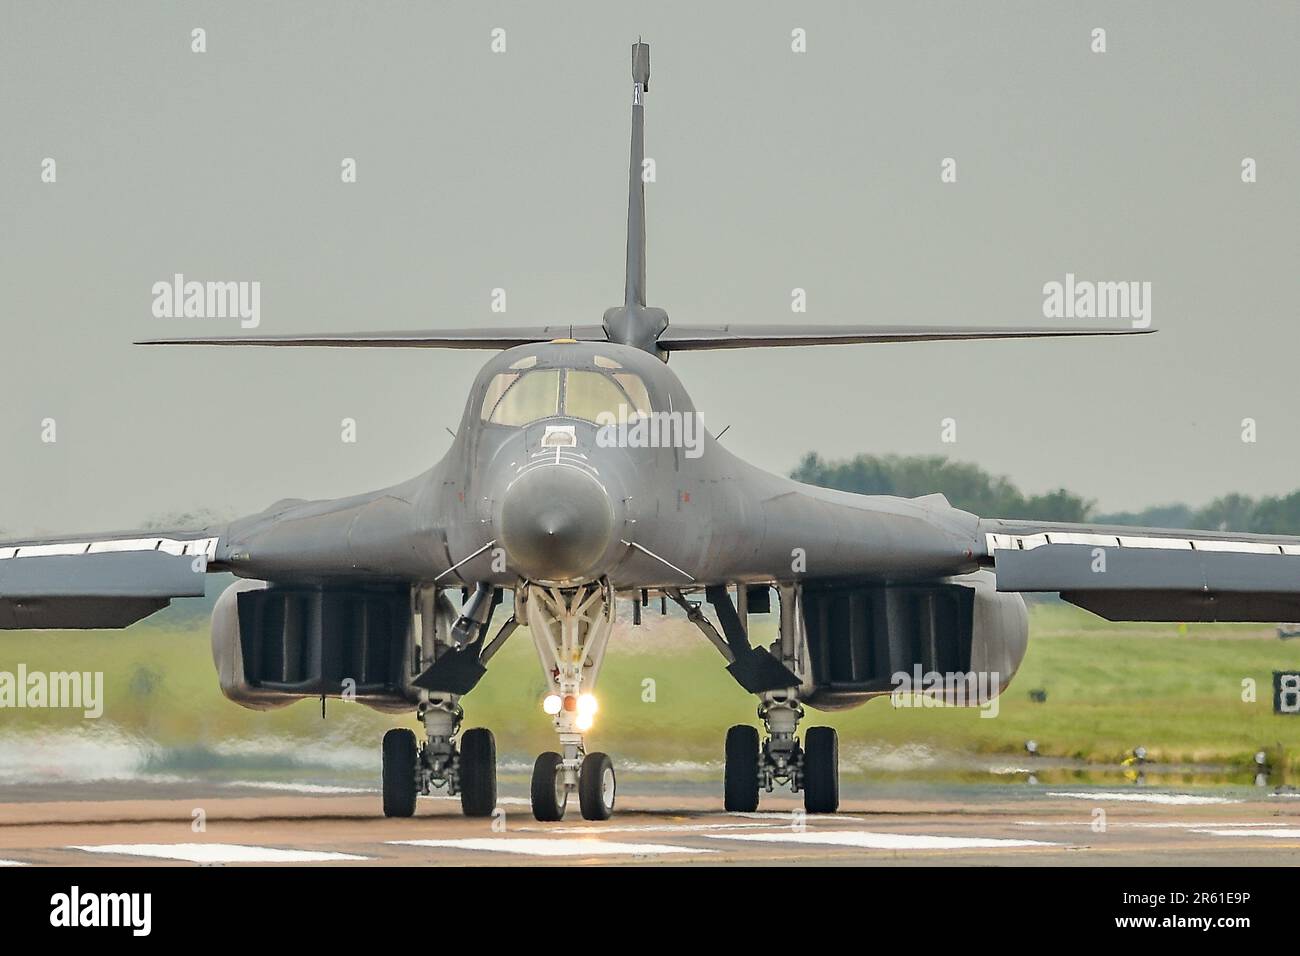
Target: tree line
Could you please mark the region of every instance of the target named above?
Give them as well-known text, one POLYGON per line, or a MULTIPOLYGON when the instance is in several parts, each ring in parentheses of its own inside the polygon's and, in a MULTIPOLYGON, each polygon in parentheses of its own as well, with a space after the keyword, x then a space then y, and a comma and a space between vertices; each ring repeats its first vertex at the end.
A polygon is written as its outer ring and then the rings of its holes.
POLYGON ((944 494, 952 505, 984 517, 1019 518, 1037 520, 1260 533, 1293 534, 1300 532, 1300 489, 1285 496, 1253 497, 1235 493, 1219 497, 1199 509, 1179 502, 1136 511, 1098 513, 1094 502, 1063 487, 1036 496, 1023 493, 1008 477, 993 475, 974 464, 953 461, 944 456, 859 455, 845 460, 827 461, 814 452, 808 452, 791 472, 791 477, 805 483, 861 494, 879 494, 915 497, 936 492, 944 494))

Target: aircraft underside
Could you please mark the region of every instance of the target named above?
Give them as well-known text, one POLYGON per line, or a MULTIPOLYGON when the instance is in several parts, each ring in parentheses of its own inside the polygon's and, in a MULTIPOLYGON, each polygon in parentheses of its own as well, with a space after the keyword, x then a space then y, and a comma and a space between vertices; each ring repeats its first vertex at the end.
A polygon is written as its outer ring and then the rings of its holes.
POLYGON ((803 795, 808 812, 833 813, 838 805, 838 744, 834 730, 818 726, 799 732, 806 708, 840 709, 899 691, 899 674, 962 675, 962 687, 915 688, 953 703, 984 706, 1008 683, 1024 653, 1028 629, 1020 595, 997 593, 987 571, 929 583, 887 587, 867 581, 714 587, 690 594, 674 589, 617 593, 606 580, 566 588, 522 581, 514 588, 511 614, 494 629, 495 612, 507 602, 503 588, 484 586, 465 591, 458 610, 449 590, 430 585, 412 588, 278 586, 239 580, 220 597, 213 616, 213 652, 224 694, 243 706, 263 710, 310 698, 347 697, 388 713, 414 710, 425 732, 421 742, 411 730, 393 729, 383 740, 383 808, 388 816, 410 816, 419 794, 459 794, 465 814, 485 817, 496 808, 495 740, 488 729, 461 729, 473 692, 496 654, 522 623, 534 645, 549 690, 537 706, 556 731, 556 749, 537 756, 531 787, 532 809, 538 820, 560 820, 575 792, 584 819, 607 819, 615 807, 616 777, 610 756, 587 746, 597 718, 597 683, 620 607, 629 608, 633 627, 653 602, 663 610, 673 603, 717 650, 740 693, 753 693, 765 733, 750 725, 735 726, 726 734, 724 791, 727 810, 753 811, 761 794, 782 787, 803 795), (770 647, 754 647, 749 636, 752 616, 774 614, 778 637, 770 647))

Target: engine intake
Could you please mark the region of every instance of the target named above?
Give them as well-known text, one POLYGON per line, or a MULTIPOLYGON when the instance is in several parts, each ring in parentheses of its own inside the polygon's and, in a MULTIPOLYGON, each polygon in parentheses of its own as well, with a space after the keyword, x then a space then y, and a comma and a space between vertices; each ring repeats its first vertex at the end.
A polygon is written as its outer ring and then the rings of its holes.
POLYGON ((408 589, 339 589, 276 586, 263 581, 243 580, 231 585, 218 599, 212 616, 212 649, 223 695, 245 707, 261 710, 284 706, 298 699, 349 696, 378 710, 407 711, 420 695, 409 683, 413 672, 412 608, 408 589))
MULTIPOLYGON (((997 592, 992 574, 982 571, 919 585, 805 584, 801 598, 814 688, 803 700, 821 710, 844 709, 893 692, 898 686, 895 675, 965 675, 991 699, 1005 689, 1023 659, 1027 647, 1028 625, 1024 601, 1018 593, 997 592)), ((971 695, 949 702, 973 705, 982 702, 971 695)))

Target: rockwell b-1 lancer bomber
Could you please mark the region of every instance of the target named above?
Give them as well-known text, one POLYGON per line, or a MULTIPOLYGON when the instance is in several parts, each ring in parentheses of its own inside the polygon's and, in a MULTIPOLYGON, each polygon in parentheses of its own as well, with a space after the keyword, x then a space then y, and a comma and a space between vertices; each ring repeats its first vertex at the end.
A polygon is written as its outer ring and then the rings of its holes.
POLYGON ((539 820, 559 820, 574 792, 585 819, 608 819, 615 806, 615 771, 610 757, 587 746, 596 715, 594 691, 621 598, 636 620, 650 600, 678 605, 719 653, 741 690, 757 696, 764 737, 751 725, 731 727, 725 738, 725 807, 750 812, 778 785, 801 793, 809 812, 833 812, 838 806, 838 742, 833 728, 800 728, 806 709, 848 708, 897 690, 895 675, 940 674, 965 678, 933 691, 951 703, 982 704, 1005 688, 1023 659, 1029 634, 1022 592, 1051 592, 1111 620, 1300 620, 1300 538, 989 520, 951 507, 940 494, 911 499, 827 491, 763 472, 732 455, 699 425, 696 407, 667 361, 678 350, 1140 333, 1134 330, 762 325, 680 326, 646 302, 642 116, 650 78, 649 45, 632 47, 633 86, 625 297, 598 325, 153 340, 148 344, 499 349, 477 376, 447 455, 427 472, 390 488, 336 500, 284 500, 257 514, 201 530, 84 536, 0 544, 0 628, 120 628, 146 617, 178 597, 203 595, 205 572, 231 572, 239 579, 220 596, 211 619, 213 655, 223 693, 244 707, 267 710, 301 699, 348 695, 382 711, 416 711, 425 735, 393 729, 383 739, 383 812, 409 817, 419 794, 439 789, 460 797, 466 815, 489 815, 497 804, 495 740, 487 728, 461 730, 464 703, 516 626, 526 623, 549 688, 541 708, 554 722, 558 746, 537 758, 532 775, 531 808, 539 820), (761 613, 777 615, 777 638, 769 647, 755 646, 748 622, 761 613))

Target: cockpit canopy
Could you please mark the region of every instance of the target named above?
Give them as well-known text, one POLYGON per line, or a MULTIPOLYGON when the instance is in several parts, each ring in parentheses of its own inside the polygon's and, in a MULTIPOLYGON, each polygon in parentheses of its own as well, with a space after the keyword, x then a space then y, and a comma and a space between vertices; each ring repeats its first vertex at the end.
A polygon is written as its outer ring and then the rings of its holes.
POLYGON ((511 364, 508 370, 495 375, 487 387, 480 415, 482 421, 507 426, 521 426, 549 417, 567 417, 598 423, 605 413, 615 420, 629 420, 652 413, 648 391, 640 376, 625 370, 617 360, 598 355, 593 359, 597 370, 568 368, 536 368, 537 356, 527 356, 511 364))

